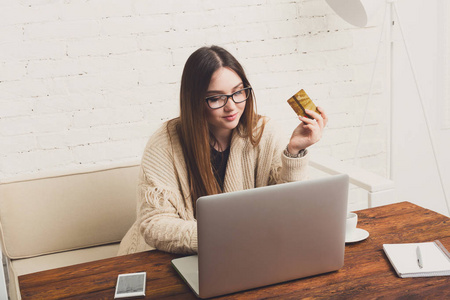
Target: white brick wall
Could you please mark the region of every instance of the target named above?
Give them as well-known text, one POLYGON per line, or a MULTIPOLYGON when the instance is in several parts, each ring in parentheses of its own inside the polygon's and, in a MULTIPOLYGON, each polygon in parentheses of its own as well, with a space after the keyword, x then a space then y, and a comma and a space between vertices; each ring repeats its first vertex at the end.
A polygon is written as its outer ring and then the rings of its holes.
MULTIPOLYGON (((179 83, 183 66, 189 54, 200 46, 215 44, 228 48, 243 64, 258 97, 258 111, 282 122, 288 137, 298 121, 285 101, 302 87, 320 105, 326 109, 330 117, 329 126, 321 143, 314 149, 348 161, 352 159, 367 94, 380 27, 357 29, 347 24, 334 14, 323 0, 286 1, 281 0, 225 1, 214 0, 174 1, 121 0, 63 1, 44 0, 36 1, 22 1, 4 0, 0 5, 0 179, 43 170, 68 169, 81 166, 139 159, 147 139, 162 122, 178 114, 179 83)), ((385 145, 385 132, 380 111, 373 104, 382 100, 383 84, 382 77, 377 75, 377 82, 361 150, 361 164, 367 168, 384 175, 385 145)))

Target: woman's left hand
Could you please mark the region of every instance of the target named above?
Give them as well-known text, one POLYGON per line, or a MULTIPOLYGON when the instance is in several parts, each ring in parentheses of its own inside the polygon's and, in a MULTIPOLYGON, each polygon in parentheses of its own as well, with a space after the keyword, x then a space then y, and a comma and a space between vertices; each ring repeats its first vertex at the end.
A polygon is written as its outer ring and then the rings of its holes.
POLYGON ((312 110, 306 109, 307 114, 315 119, 312 119, 305 117, 300 116, 299 119, 301 122, 295 129, 292 134, 290 141, 288 145, 288 149, 289 153, 293 154, 297 154, 300 150, 305 149, 319 141, 322 137, 322 133, 328 121, 328 118, 323 109, 319 107, 316 108, 320 111, 320 114, 312 110))

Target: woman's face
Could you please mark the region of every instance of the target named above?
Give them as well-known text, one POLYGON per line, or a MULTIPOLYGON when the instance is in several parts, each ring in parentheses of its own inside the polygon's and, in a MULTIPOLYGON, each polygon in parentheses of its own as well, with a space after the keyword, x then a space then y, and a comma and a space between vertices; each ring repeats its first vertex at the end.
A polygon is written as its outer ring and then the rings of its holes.
MULTIPOLYGON (((245 109, 246 101, 236 104, 230 97, 225 106, 217 109, 211 109, 205 101, 206 109, 206 115, 207 121, 214 136, 218 137, 220 135, 230 134, 233 129, 236 128, 245 109)), ((222 94, 227 94, 229 95, 244 88, 242 80, 234 71, 226 67, 222 67, 213 73, 206 95, 206 97, 222 94)))

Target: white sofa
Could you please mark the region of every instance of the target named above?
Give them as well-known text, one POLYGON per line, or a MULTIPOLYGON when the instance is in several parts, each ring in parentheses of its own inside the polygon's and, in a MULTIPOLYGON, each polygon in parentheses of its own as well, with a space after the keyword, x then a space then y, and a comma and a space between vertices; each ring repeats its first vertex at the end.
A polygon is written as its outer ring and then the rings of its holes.
POLYGON ((25 178, 16 178, 0 184, 0 229, 3 255, 5 262, 7 283, 10 299, 20 299, 17 277, 24 274, 70 265, 116 256, 120 241, 134 221, 136 216, 135 196, 139 168, 138 163, 98 170, 88 170, 66 174, 48 174, 25 178))
MULTIPOLYGON (((6 263, 7 277, 10 299, 20 299, 17 277, 24 274, 96 260, 116 256, 120 241, 136 218, 135 196, 139 167, 137 163, 94 170, 75 171, 62 174, 39 174, 32 177, 11 179, 0 184, 0 228, 3 256, 6 263)), ((393 185, 392 181, 357 168, 350 167, 332 158, 314 155, 311 164, 316 170, 330 174, 349 173, 351 182, 367 191, 369 195, 366 206, 374 206, 375 195, 383 195, 382 199, 393 199, 385 196, 393 193, 393 185)))

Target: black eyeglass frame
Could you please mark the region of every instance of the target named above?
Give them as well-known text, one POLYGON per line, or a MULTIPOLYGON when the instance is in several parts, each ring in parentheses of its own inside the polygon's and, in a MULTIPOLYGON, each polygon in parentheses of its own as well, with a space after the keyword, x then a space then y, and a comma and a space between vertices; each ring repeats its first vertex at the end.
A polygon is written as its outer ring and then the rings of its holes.
POLYGON ((221 94, 215 95, 205 98, 205 100, 209 108, 214 109, 218 109, 223 107, 227 104, 229 99, 231 98, 235 104, 240 103, 247 101, 250 95, 252 88, 253 87, 249 86, 239 90, 231 94, 221 94), (221 96, 226 96, 227 98, 225 102, 222 106, 213 108, 210 105, 208 100, 211 98, 219 97, 223 97, 221 96), (238 93, 243 91, 247 91, 247 89, 249 93, 247 96, 245 100, 239 101, 235 101, 233 96, 238 93))

